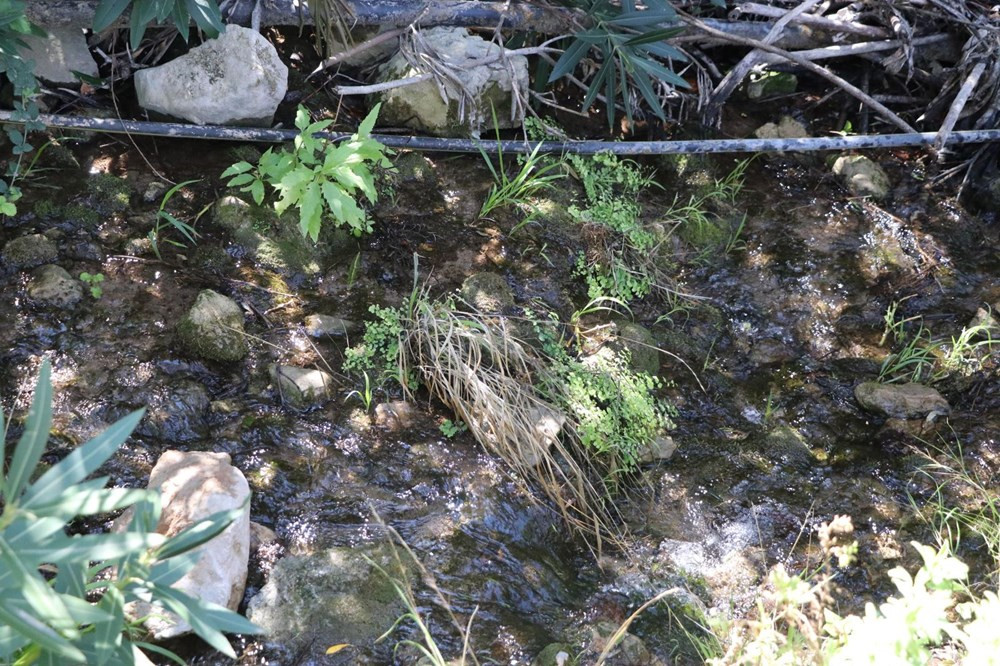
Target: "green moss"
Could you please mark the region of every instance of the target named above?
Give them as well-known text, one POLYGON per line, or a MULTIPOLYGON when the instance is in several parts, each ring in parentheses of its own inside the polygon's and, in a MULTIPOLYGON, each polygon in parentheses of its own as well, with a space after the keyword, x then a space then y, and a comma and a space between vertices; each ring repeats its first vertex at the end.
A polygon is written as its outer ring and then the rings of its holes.
POLYGON ((88 227, 96 226, 100 220, 100 214, 94 208, 81 204, 73 203, 64 206, 62 215, 63 219, 67 221, 77 222, 88 227))
POLYGON ((134 187, 126 180, 109 173, 104 173, 90 179, 89 187, 94 194, 94 202, 98 208, 111 212, 121 213, 129 209, 134 187))
POLYGON ((34 203, 33 210, 35 215, 40 218, 46 218, 58 216, 62 209, 58 204, 50 199, 42 199, 34 203))

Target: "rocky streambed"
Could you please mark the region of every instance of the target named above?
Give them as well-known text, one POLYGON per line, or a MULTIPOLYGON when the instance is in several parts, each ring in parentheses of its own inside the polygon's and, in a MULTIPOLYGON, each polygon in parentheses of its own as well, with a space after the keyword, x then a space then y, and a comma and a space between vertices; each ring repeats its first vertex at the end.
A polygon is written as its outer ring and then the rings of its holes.
MULTIPOLYGON (((861 546, 860 565, 845 574, 845 584, 859 602, 886 593, 885 569, 913 560, 906 542, 930 536, 913 512, 933 487, 917 472, 932 448, 961 444, 969 465, 990 468, 997 455, 1000 399, 993 362, 929 381, 931 392, 897 383, 872 386, 893 343, 884 339, 887 309, 901 320, 919 315, 936 337, 957 336, 982 309, 1000 302, 996 221, 965 212, 948 188, 922 182, 913 155, 880 154, 890 187, 880 201, 858 198, 824 164, 786 156, 752 161, 741 193, 715 214, 733 222, 728 240, 706 252, 682 228, 667 241, 675 278, 691 298, 633 305, 632 316, 661 350, 650 360, 677 412, 671 443, 645 465, 623 510, 629 529, 627 548, 594 557, 548 508, 467 433, 445 436, 440 426, 454 415, 423 393, 407 404, 392 390, 365 395, 364 381, 341 371, 344 349, 359 339, 371 305, 398 305, 413 289, 413 255, 418 254, 421 283, 434 295, 454 294, 471 275, 494 286, 511 309, 541 304, 567 318, 589 301, 574 265, 587 244, 580 226, 564 213, 583 191, 569 178, 539 208, 535 223, 518 227, 514 211, 483 221, 476 215, 492 180, 480 156, 400 155, 393 190, 374 210, 375 232, 362 239, 328 228, 317 245, 303 239, 289 222, 234 198, 214 176, 236 159, 227 145, 178 142, 138 142, 146 160, 171 181, 202 179, 170 201, 172 214, 194 223, 200 237, 194 246, 157 220, 163 186, 133 145, 92 141, 69 150, 51 147, 44 157, 53 189, 27 187, 20 214, 0 226, 0 390, 7 410, 25 410, 41 359, 52 361, 56 403, 50 458, 54 460, 136 407, 148 407, 146 418, 105 471, 122 486, 142 486, 165 450, 226 453, 250 483, 252 520, 275 534, 255 544, 241 610, 270 630, 269 637, 239 639, 244 664, 417 664, 419 654, 395 643, 418 635, 411 621, 377 644, 403 610, 390 583, 377 569, 395 560, 380 519, 405 539, 462 624, 472 616, 470 641, 481 663, 550 665, 562 648, 591 664, 613 630, 643 602, 666 588, 686 590, 642 614, 609 664, 699 663, 677 620, 686 605, 721 614, 747 610, 765 571, 779 561, 798 567, 811 552, 810 533, 833 514, 852 514, 861 546), (194 324, 205 308, 227 321, 216 339, 194 324), (99 298, 77 276, 103 274, 99 298)), ((644 165, 663 187, 642 193, 643 219, 652 225, 671 202, 732 171, 733 160, 664 160, 644 165)), ((413 564, 407 572, 417 605, 446 654, 459 655, 462 641, 423 572, 413 564)), ((194 664, 224 663, 192 640, 170 643, 194 664)))

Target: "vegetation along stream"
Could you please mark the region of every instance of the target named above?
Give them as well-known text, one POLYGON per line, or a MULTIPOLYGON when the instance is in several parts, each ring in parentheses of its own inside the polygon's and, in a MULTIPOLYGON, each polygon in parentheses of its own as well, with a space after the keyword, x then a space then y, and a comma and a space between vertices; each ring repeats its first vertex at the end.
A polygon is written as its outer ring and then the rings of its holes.
MULTIPOLYGON (((1000 288, 994 147, 936 152, 925 146, 865 151, 665 154, 637 157, 530 152, 538 141, 739 138, 791 139, 893 130, 893 119, 797 61, 780 66, 762 56, 774 40, 752 35, 726 44, 714 32, 742 23, 708 2, 691 16, 665 2, 569 2, 533 7, 538 34, 513 21, 503 31, 428 4, 422 19, 315 1, 304 33, 265 15, 263 32, 235 25, 242 3, 136 1, 29 9, 34 22, 72 23, 93 69, 63 80, 49 70, 27 77, 16 36, 30 33, 18 2, 0 27, 6 108, 16 101, 4 153, 9 168, 0 205, 0 522, 0 663, 152 663, 242 664, 505 664, 529 666, 682 664, 995 663, 1000 524, 996 472, 1000 454, 1000 386, 997 382, 1000 288), (293 144, 234 141, 36 128, 38 111, 74 118, 132 118, 298 130, 293 144), (483 152, 387 150, 377 139, 407 133, 480 138, 483 152), (198 109, 165 109, 148 92, 173 86, 154 72, 184 58, 181 91, 210 82, 198 109), (387 23, 353 30, 353 60, 344 56, 342 10, 387 23), (755 48, 757 66, 738 90, 721 80, 755 48), (245 569, 214 604, 209 591, 242 556, 245 569), (193 564, 214 543, 240 532, 248 541, 193 564), (163 489, 163 508, 124 489, 163 489), (520 156, 496 149, 500 138, 527 140, 520 156), (225 77, 239 77, 245 100, 221 92, 225 77), (261 80, 228 70, 251 61, 261 80), (224 471, 190 473, 177 459, 224 471), (177 583, 207 565, 200 584, 177 583), (592 21, 577 34, 565 16, 592 21)), ((935 95, 933 60, 962 81, 976 61, 961 40, 949 54, 920 54, 904 89, 900 71, 851 62, 835 71, 881 99, 935 95)), ((890 2, 863 16, 846 3, 805 3, 813 24, 867 41, 887 30, 890 2)), ((939 30, 965 40, 968 21, 894 9, 917 39, 939 30)), ((762 2, 754 11, 796 25, 780 48, 820 48, 787 5, 762 2)), ((980 86, 956 132, 991 112, 980 86)), ((919 125, 912 102, 887 113, 919 125)), ((965 103, 948 96, 935 118, 965 103)), ((35 59, 53 58, 32 35, 35 59)))

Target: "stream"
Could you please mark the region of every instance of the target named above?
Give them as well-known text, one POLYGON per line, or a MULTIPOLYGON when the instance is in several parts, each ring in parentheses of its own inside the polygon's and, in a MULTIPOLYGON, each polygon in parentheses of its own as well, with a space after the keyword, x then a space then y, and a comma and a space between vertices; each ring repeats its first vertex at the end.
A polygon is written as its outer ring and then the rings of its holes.
MULTIPOLYGON (((885 569, 917 561, 908 541, 929 539, 928 527, 912 516, 932 488, 918 472, 928 447, 961 444, 970 464, 990 465, 1000 454, 1000 387, 988 372, 952 378, 937 385, 954 410, 947 421, 913 433, 859 408, 852 391, 859 382, 875 379, 890 346, 882 342, 886 310, 898 302, 900 318, 920 315, 936 336, 955 336, 982 306, 1000 301, 1000 246, 994 219, 965 212, 948 187, 922 181, 916 156, 902 152, 871 155, 889 172, 894 187, 888 204, 850 198, 819 158, 758 157, 749 164, 743 191, 721 214, 746 219, 732 249, 699 256, 678 243, 676 272, 690 299, 670 313, 660 304, 637 304, 632 312, 661 346, 661 376, 673 382, 665 394, 677 407, 674 457, 644 468, 633 498, 623 509, 630 530, 628 549, 595 557, 468 432, 446 437, 438 427, 453 414, 419 392, 410 417, 393 424, 375 417, 374 405, 401 397, 378 390, 367 413, 357 378, 339 373, 345 348, 361 335, 357 326, 344 337, 306 335, 303 319, 316 312, 363 324, 371 304, 397 305, 411 292, 415 252, 422 282, 435 297, 454 292, 470 274, 495 271, 512 287, 520 306, 536 300, 567 316, 588 301, 573 264, 583 245, 579 229, 558 212, 581 193, 577 183, 566 179, 538 221, 510 233, 515 216, 477 222, 478 208, 492 181, 481 156, 408 155, 395 188, 374 210, 375 232, 364 239, 330 232, 319 252, 290 243, 251 247, 214 220, 211 204, 228 193, 217 175, 235 160, 232 144, 97 137, 69 147, 50 146, 25 182, 19 215, 1 222, 0 245, 29 234, 43 234, 58 248, 55 262, 75 277, 83 271, 104 274, 103 294, 67 308, 39 305, 27 297, 28 271, 0 263, 0 393, 6 413, 26 411, 41 359, 52 360, 56 418, 46 460, 56 460, 133 409, 148 408, 143 423, 104 470, 118 486, 143 486, 161 451, 172 449, 226 452, 251 483, 251 519, 275 531, 278 541, 253 553, 244 609, 283 557, 385 552, 386 537, 375 516, 399 531, 464 624, 474 611, 470 641, 481 662, 528 666, 549 643, 564 643, 594 658, 594 635, 619 624, 643 602, 668 587, 682 587, 710 612, 739 614, 750 608, 767 568, 779 562, 800 568, 815 553, 814 529, 838 513, 854 517, 861 560, 843 579, 857 603, 886 596, 885 569), (174 326, 206 287, 231 297, 244 309, 251 353, 238 364, 196 360, 176 343, 174 326), (331 369, 338 382, 332 399, 304 410, 285 403, 267 374, 270 363, 331 369), (161 179, 197 180, 168 203, 202 234, 194 247, 168 227, 159 231, 159 258, 147 243, 164 190, 161 179)), ((414 664, 419 655, 396 641, 418 638, 412 621, 381 642, 354 642, 349 630, 312 614, 302 635, 281 642, 246 636, 235 640, 244 664, 414 664), (353 646, 327 657, 327 647, 347 642, 353 646)), ((629 629, 641 643, 607 663, 700 663, 674 615, 680 601, 647 610, 629 629)), ((732 170, 735 159, 647 162, 662 186, 642 201, 649 220, 706 173, 717 178, 732 170)), ((462 642, 427 583, 415 574, 412 589, 443 652, 457 657, 462 642)), ((193 639, 170 645, 192 664, 228 663, 193 639)), ((386 632, 402 611, 387 602, 384 615, 364 620, 386 632)), ((372 581, 337 595, 379 596, 372 581)))

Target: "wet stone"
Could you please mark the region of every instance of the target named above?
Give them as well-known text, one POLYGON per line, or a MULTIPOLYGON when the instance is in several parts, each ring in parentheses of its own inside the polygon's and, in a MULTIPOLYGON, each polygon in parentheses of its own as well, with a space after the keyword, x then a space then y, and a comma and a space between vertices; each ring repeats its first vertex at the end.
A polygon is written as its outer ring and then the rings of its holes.
POLYGON ((663 435, 653 439, 643 448, 639 454, 639 463, 648 463, 668 460, 673 456, 677 449, 677 443, 669 436, 663 435))
POLYGON ((342 337, 348 334, 359 330, 358 324, 352 321, 338 317, 320 314, 314 314, 306 317, 304 324, 305 330, 308 335, 319 338, 325 336, 338 337, 342 337))
POLYGON ((414 405, 406 401, 396 400, 385 403, 381 403, 375 409, 375 423, 379 426, 393 431, 406 429, 413 426, 417 417, 417 411, 414 405))
POLYGON ((80 301, 83 295, 83 289, 79 281, 73 279, 71 275, 64 269, 56 265, 46 265, 38 268, 32 272, 32 276, 27 288, 27 292, 30 299, 35 302, 61 308, 72 306, 80 301))
POLYGON ((270 376, 280 393, 283 400, 293 405, 302 407, 317 403, 321 403, 329 398, 334 382, 333 376, 326 372, 318 369, 310 369, 274 364, 269 367, 270 376))
POLYGON ((0 255, 6 265, 19 269, 30 268, 55 261, 58 256, 58 249, 53 242, 41 234, 32 234, 13 239, 5 245, 0 255))
POLYGON ((177 327, 178 338, 182 345, 198 356, 211 360, 222 361, 236 361, 241 359, 247 354, 248 348, 243 329, 243 313, 239 306, 231 299, 212 290, 203 290, 189 312, 182 318, 177 327))
POLYGON ((503 277, 495 273, 484 272, 472 275, 465 280, 461 288, 461 295, 463 299, 481 313, 488 314, 495 314, 502 313, 514 305, 514 293, 503 277))
POLYGON ((889 178, 883 169, 868 157, 857 155, 846 155, 838 158, 833 165, 833 173, 840 177, 850 192, 856 196, 869 197, 878 200, 884 199, 888 195, 890 188, 889 178))
POLYGON ((170 442, 190 442, 205 438, 208 433, 206 417, 210 408, 210 400, 206 388, 196 381, 182 380, 159 388, 143 400, 147 407, 147 413, 138 430, 140 434, 170 442))
POLYGON ((356 548, 336 547, 302 556, 288 556, 278 561, 266 585, 250 600, 247 611, 248 618, 263 629, 270 640, 305 651, 302 657, 320 657, 329 643, 322 643, 330 634, 330 628, 335 626, 337 641, 359 645, 369 644, 384 632, 388 625, 403 611, 390 581, 375 568, 373 562, 396 574, 393 556, 385 546, 361 546, 356 548))
POLYGON ((576 651, 569 645, 562 643, 553 643, 546 646, 535 658, 532 662, 531 666, 575 666, 577 662, 574 657, 576 651))
POLYGON ((864 382, 855 388, 855 398, 864 409, 890 417, 905 419, 922 418, 932 414, 946 415, 951 412, 950 405, 937 390, 917 383, 897 384, 881 384, 877 382, 864 382))

